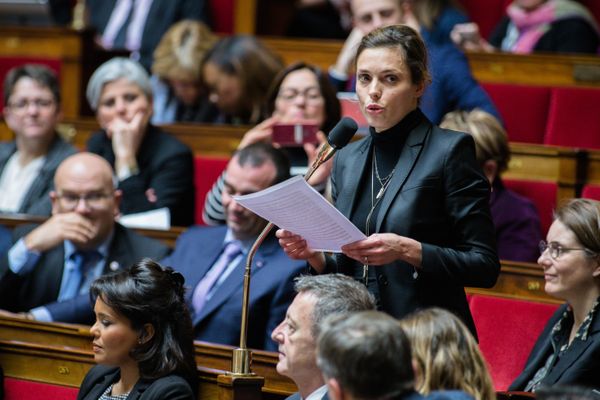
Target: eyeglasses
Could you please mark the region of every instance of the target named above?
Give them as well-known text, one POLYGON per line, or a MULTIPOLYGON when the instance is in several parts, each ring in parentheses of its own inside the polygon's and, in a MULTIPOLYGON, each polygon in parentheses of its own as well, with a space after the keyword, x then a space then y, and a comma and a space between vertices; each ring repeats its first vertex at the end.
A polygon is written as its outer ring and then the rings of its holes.
POLYGON ((294 100, 299 96, 304 96, 305 101, 315 103, 323 100, 323 97, 319 89, 315 88, 308 88, 307 90, 301 91, 294 89, 285 89, 279 92, 277 97, 283 101, 290 102, 294 100))
POLYGON ((547 243, 543 240, 539 242, 539 246, 540 254, 543 254, 547 250, 549 250, 549 254, 551 258, 555 260, 559 258, 563 253, 570 251, 584 251, 590 254, 594 254, 589 249, 585 248, 570 248, 562 246, 556 242, 547 243))
POLYGON ((13 102, 9 102, 8 105, 11 108, 17 111, 21 112, 27 109, 31 105, 35 105, 37 108, 46 110, 52 107, 55 103, 55 101, 51 99, 46 99, 39 98, 35 99, 23 99, 13 102))
POLYGON ((80 201, 84 201, 87 206, 92 209, 101 209, 105 208, 107 204, 106 200, 112 196, 112 194, 102 193, 92 193, 81 195, 74 194, 70 193, 64 193, 56 196, 60 203, 63 208, 70 211, 74 210, 76 208, 80 201))

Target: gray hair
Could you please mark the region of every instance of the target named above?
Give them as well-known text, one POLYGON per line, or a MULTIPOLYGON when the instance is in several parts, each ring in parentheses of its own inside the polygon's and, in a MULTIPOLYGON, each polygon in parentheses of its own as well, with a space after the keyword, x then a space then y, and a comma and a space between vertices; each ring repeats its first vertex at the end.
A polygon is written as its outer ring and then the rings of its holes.
POLYGON ((386 314, 376 311, 363 311, 348 316, 336 315, 328 318, 322 325, 322 332, 319 336, 317 344, 317 364, 325 377, 336 379, 342 389, 351 394, 353 398, 374 400, 396 398, 403 393, 414 390, 414 374, 412 363, 410 342, 397 320, 386 314))
POLYGON ((98 67, 91 77, 87 85, 86 96, 91 108, 96 112, 104 86, 109 83, 120 79, 124 79, 129 82, 138 86, 145 94, 148 99, 152 99, 153 95, 152 88, 148 74, 144 68, 137 62, 127 58, 117 57, 109 60, 98 67))
POLYGON ((297 293, 304 293, 313 295, 316 299, 312 314, 313 325, 311 329, 312 334, 315 339, 319 336, 321 322, 327 317, 331 315, 338 314, 346 315, 353 312, 369 310, 375 310, 376 306, 374 297, 368 291, 365 286, 352 278, 342 274, 325 274, 313 276, 301 276, 295 279, 295 289, 297 293))

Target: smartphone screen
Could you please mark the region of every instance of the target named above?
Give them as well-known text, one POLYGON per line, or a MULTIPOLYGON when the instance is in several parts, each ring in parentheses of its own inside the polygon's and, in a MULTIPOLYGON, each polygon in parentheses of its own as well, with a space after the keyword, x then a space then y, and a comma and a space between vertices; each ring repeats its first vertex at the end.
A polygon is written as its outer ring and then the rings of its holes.
POLYGON ((301 146, 305 143, 316 143, 318 142, 316 134, 319 129, 317 125, 311 124, 279 124, 273 126, 273 134, 272 138, 273 142, 285 147, 301 146))

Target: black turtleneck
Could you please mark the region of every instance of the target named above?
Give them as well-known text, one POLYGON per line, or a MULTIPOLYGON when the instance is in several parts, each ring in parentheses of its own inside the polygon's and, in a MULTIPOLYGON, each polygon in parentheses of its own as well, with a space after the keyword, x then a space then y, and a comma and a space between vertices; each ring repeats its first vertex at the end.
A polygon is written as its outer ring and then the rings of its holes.
MULTIPOLYGON (((376 177, 372 167, 373 163, 373 153, 376 152, 377 166, 379 176, 383 179, 389 175, 398 162, 407 137, 410 132, 426 118, 418 108, 411 112, 396 125, 382 132, 377 132, 371 127, 369 128, 372 141, 372 145, 369 150, 369 154, 366 160, 367 164, 358 187, 357 201, 349 219, 366 235, 365 223, 372 206, 376 202, 375 197, 380 189, 381 185, 376 177), (373 193, 371 193, 371 183, 373 180, 373 193)), ((370 222, 369 235, 375 232, 375 223, 377 219, 378 205, 371 216, 370 222)), ((357 171, 361 170, 357 167, 357 171)))
MULTIPOLYGON (((426 118, 418 108, 408 114, 396 125, 382 132, 376 132, 374 128, 369 127, 372 145, 370 146, 365 168, 358 186, 357 198, 349 219, 364 233, 369 235, 374 234, 381 202, 374 199, 381 188, 373 167, 373 155, 376 151, 377 168, 380 178, 384 179, 390 174, 397 164, 409 133, 426 118), (369 231, 366 230, 366 221, 373 205, 375 206, 369 221, 369 231)), ((368 287, 378 300, 378 290, 375 279, 374 268, 369 268, 370 281, 368 287)), ((355 262, 355 278, 362 276, 362 264, 355 262)), ((362 167, 357 165, 356 172, 360 171, 362 167)))

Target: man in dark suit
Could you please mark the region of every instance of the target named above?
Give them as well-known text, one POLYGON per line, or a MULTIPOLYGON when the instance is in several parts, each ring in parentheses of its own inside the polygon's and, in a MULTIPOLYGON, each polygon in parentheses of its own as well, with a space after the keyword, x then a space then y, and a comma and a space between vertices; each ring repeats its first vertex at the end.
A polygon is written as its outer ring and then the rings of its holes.
POLYGON ((61 139, 55 130, 62 117, 59 83, 55 73, 45 66, 27 64, 10 70, 4 81, 3 94, 4 103, 3 116, 8 127, 14 135, 15 140, 0 144, 0 212, 14 212, 47 216, 50 212, 51 207, 48 194, 52 188, 53 177, 58 166, 65 158, 75 153, 76 149, 61 139))
POLYGON ((349 316, 338 315, 327 319, 322 325, 317 344, 317 363, 325 379, 331 400, 352 400, 356 399, 367 400, 385 399, 404 400, 468 400, 473 398, 463 392, 454 390, 437 392, 424 396, 415 391, 415 377, 412 362, 410 341, 396 320, 387 314, 375 311, 357 312, 349 316))
POLYGON ((52 204, 52 216, 44 223, 38 226, 28 226, 17 229, 14 234, 14 245, 0 260, 0 308, 15 312, 22 312, 25 317, 37 320, 88 323, 94 319, 88 293, 91 282, 100 275, 128 267, 142 257, 161 258, 167 254, 167 248, 154 240, 142 237, 116 223, 114 219, 119 212, 120 191, 114 189, 112 168, 103 158, 90 153, 79 153, 66 159, 58 168, 55 177, 55 190, 50 193, 52 204))
POLYGON ((296 279, 294 288, 297 294, 287 311, 285 318, 272 333, 272 337, 278 344, 279 360, 276 367, 278 373, 288 377, 294 381, 299 391, 288 398, 288 400, 296 400, 305 399, 316 400, 327 399, 327 388, 316 361, 316 346, 317 338, 320 332, 320 325, 325 318, 332 315, 346 316, 356 311, 375 310, 375 302, 364 285, 347 276, 339 274, 324 274, 326 275, 304 276, 296 279))
MULTIPOLYGON (((173 254, 163 261, 164 265, 170 266, 182 273, 189 288, 188 295, 197 340, 234 345, 239 344, 244 271, 246 258, 250 248, 266 224, 265 220, 238 204, 232 196, 258 192, 289 177, 289 161, 283 152, 261 142, 241 149, 233 157, 226 168, 225 187, 222 196, 227 225, 222 227, 192 227, 178 239, 173 254)), ((290 260, 281 249, 272 233, 259 248, 254 259, 252 271, 252 281, 249 301, 250 313, 247 343, 250 348, 275 350, 276 346, 269 334, 282 319, 293 297, 293 280, 307 265, 303 262, 290 260)))
POLYGON ((210 21, 207 0, 86 0, 90 26, 96 29, 99 35, 99 41, 106 49, 126 49, 133 52, 142 65, 149 71, 152 63, 154 50, 165 32, 175 23, 184 19, 200 20, 210 25, 210 21))

